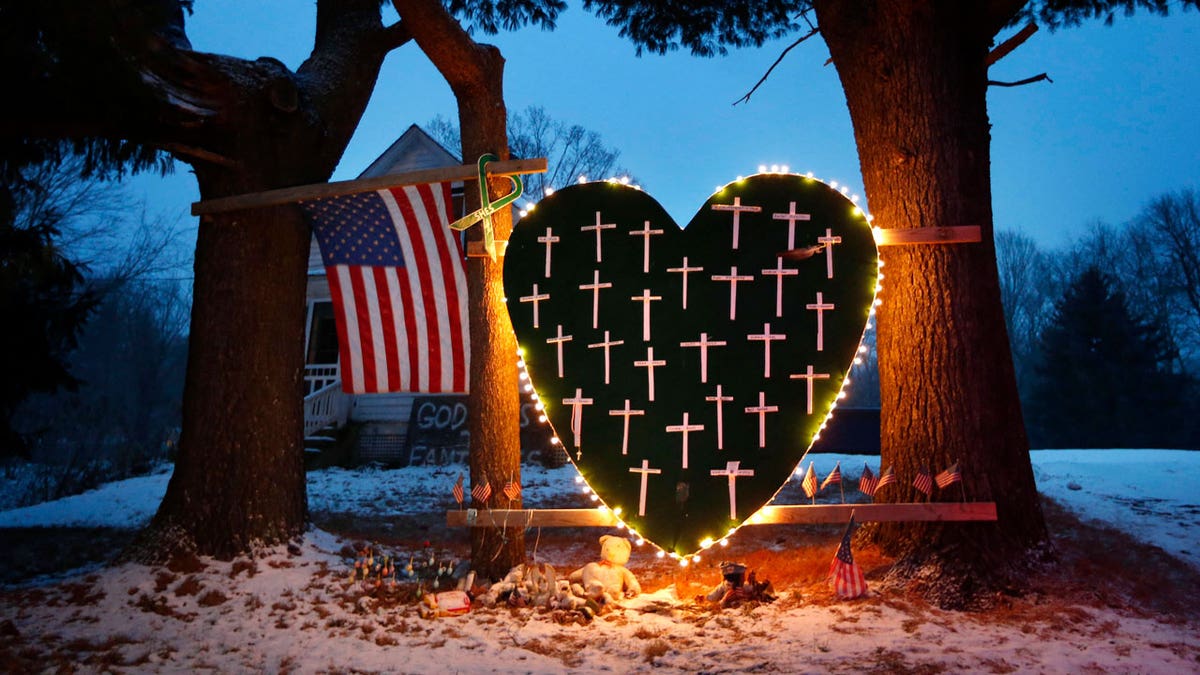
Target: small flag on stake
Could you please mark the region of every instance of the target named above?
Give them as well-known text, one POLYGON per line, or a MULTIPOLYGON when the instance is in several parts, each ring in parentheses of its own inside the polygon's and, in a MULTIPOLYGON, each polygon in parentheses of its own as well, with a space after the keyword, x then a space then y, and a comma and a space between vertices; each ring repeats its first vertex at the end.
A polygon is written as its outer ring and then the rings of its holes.
POLYGON ((821 490, 832 484, 840 484, 842 483, 840 468, 840 460, 835 466, 835 467, 822 482, 820 486, 821 490))
POLYGON ((490 498, 492 493, 492 489, 489 482, 485 476, 483 476, 483 482, 477 485, 473 485, 472 492, 472 496, 478 501, 486 504, 486 503, 490 498))
POLYGON ((961 482, 961 474, 958 468, 958 462, 955 462, 946 469, 938 474, 935 479, 939 489, 943 489, 957 482, 961 482))
POLYGON ((860 567, 854 562, 851 550, 851 538, 856 528, 852 512, 850 520, 830 567, 829 578, 830 583, 838 597, 844 599, 850 599, 860 597, 867 594, 868 590, 864 575, 860 567))
POLYGON ((930 497, 932 492, 932 479, 929 471, 924 468, 921 468, 913 482, 914 487, 919 491, 928 497, 930 497))
POLYGON ((460 472, 452 491, 456 502, 461 506, 463 503, 465 495, 464 490, 464 475, 460 472))
POLYGON ((876 491, 880 488, 893 484, 897 482, 897 478, 890 465, 889 467, 882 471, 878 479, 875 489, 876 491))
POLYGON ((518 479, 518 481, 508 481, 503 488, 503 492, 508 499, 515 501, 521 496, 521 486, 518 479))
POLYGON ((813 462, 810 462, 810 465, 802 482, 802 487, 807 497, 814 499, 818 490, 816 477, 813 462))
POLYGON ((859 491, 872 497, 877 486, 877 480, 868 466, 864 464, 864 468, 859 481, 859 491))

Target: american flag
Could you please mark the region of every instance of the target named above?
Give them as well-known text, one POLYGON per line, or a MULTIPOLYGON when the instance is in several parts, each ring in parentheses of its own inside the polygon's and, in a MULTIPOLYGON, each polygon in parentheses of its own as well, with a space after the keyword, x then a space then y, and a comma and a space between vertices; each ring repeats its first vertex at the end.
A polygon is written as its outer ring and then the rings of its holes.
POLYGON ((932 491, 932 479, 929 471, 924 468, 921 468, 913 482, 914 487, 919 491, 927 496, 930 496, 932 491))
POLYGON ((468 391, 469 335, 466 310, 467 289, 461 244, 449 226, 452 205, 449 184, 425 184, 319 199, 301 203, 310 216, 320 248, 335 309, 344 392, 353 393, 420 392, 461 393, 468 391))
POLYGON ((880 488, 897 482, 897 478, 890 465, 889 467, 882 471, 876 483, 875 488, 876 492, 880 488))
POLYGON ((519 481, 508 481, 504 486, 503 491, 506 497, 510 500, 517 500, 521 495, 521 486, 519 481))
POLYGON ((840 460, 835 466, 835 467, 821 483, 820 488, 822 490, 829 485, 837 483, 837 484, 841 484, 840 460))
POLYGON ((852 515, 837 551, 831 563, 829 575, 830 582, 837 596, 844 599, 856 598, 867 594, 867 585, 863 573, 858 565, 854 562, 851 550, 851 538, 856 526, 852 515))
POLYGON ((961 481, 961 474, 958 468, 958 462, 956 462, 938 474, 935 479, 938 486, 941 489, 945 488, 954 483, 961 481))
POLYGON ((492 489, 489 481, 484 476, 482 483, 474 485, 473 486, 471 493, 474 499, 482 503, 486 503, 490 498, 492 494, 492 489))
POLYGON ((877 486, 877 480, 868 465, 864 465, 864 468, 859 480, 859 491, 867 495, 873 495, 877 486))
POLYGON ((457 481, 453 487, 453 495, 457 503, 461 506, 464 500, 465 495, 464 492, 464 475, 460 472, 457 481))
POLYGON ((814 497, 818 490, 816 477, 813 464, 811 461, 802 483, 802 487, 807 497, 812 498, 814 497))

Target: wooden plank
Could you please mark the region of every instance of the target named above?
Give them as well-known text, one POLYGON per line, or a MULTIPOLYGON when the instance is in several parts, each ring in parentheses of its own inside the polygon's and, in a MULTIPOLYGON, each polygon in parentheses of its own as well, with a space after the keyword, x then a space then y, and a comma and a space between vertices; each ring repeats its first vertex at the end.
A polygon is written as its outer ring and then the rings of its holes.
MULTIPOLYGON (((484 242, 479 240, 472 240, 467 242, 467 247, 466 251, 467 257, 490 257, 484 247, 484 242)), ((507 247, 507 240, 498 240, 495 242, 497 257, 504 257, 507 247)))
MULTIPOLYGON (((506 525, 510 527, 612 527, 617 525, 617 517, 610 511, 601 511, 597 509, 545 509, 523 510, 492 509, 478 511, 471 526, 478 527, 501 527, 506 525)), ((447 525, 451 527, 468 527, 471 510, 447 511, 447 525)))
MULTIPOLYGON (((439 182, 476 180, 479 168, 474 164, 467 165, 429 169, 402 174, 298 186, 200 201, 192 204, 191 213, 196 216, 238 210, 287 204, 310 199, 336 196, 409 185, 439 182)), ((496 177, 547 172, 547 161, 544 157, 532 159, 512 160, 489 163, 487 168, 489 175, 496 177)))
POLYGON ((853 511, 856 521, 862 522, 952 521, 997 521, 995 502, 971 502, 965 503, 933 502, 929 503, 894 503, 807 505, 768 505, 750 519, 750 524, 847 523, 853 511))
MULTIPOLYGON (((824 523, 847 523, 853 510, 857 522, 953 521, 997 521, 995 502, 971 502, 965 503, 935 502, 933 503, 782 505, 768 505, 748 520, 745 525, 824 523)), ((474 512, 474 520, 470 523, 472 510, 447 511, 447 525, 451 527, 614 527, 619 523, 612 512, 593 509, 551 509, 511 510, 496 509, 474 512)))
POLYGON ((949 227, 923 227, 904 229, 875 229, 876 242, 878 246, 917 245, 967 243, 979 243, 982 239, 981 228, 977 226, 953 226, 949 227))

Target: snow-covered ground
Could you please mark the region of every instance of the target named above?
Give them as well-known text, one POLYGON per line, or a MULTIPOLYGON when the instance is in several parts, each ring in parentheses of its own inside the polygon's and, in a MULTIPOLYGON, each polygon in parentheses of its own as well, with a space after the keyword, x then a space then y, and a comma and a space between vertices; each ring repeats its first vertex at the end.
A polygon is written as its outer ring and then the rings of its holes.
MULTIPOLYGON (((1200 494, 1191 483, 1200 472, 1200 452, 1175 450, 1041 450, 1030 453, 1040 491, 1059 501, 1083 517, 1104 521, 1200 567, 1200 494)), ((453 506, 450 490, 461 469, 457 467, 411 467, 391 470, 335 468, 308 473, 309 510, 318 513, 353 513, 367 518, 438 513, 453 506)), ((161 473, 108 484, 83 494, 48 503, 0 512, 0 527, 80 526, 85 527, 139 527, 150 520, 165 492, 169 474, 161 473)), ((538 466, 523 467, 523 495, 526 506, 535 509, 576 490, 573 467, 548 470, 538 466)), ((815 454, 808 456, 822 475, 840 461, 848 477, 856 477, 865 461, 878 473, 880 458, 855 455, 815 454)))
MULTIPOLYGON (((939 611, 883 591, 866 600, 837 602, 824 587, 778 588, 780 598, 772 604, 722 611, 696 606, 669 582, 588 624, 558 623, 562 616, 530 609, 478 608, 463 616, 421 619, 412 605, 368 596, 347 580, 344 542, 318 529, 290 551, 280 547, 250 562, 199 561, 191 568, 152 570, 135 564, 110 568, 62 583, 13 592, 13 604, 0 607, 0 661, 18 654, 47 670, 65 664, 82 671, 135 670, 444 672, 558 673, 563 672, 829 672, 1200 672, 1200 628, 1134 614, 1115 606, 1059 607, 1038 613, 1035 601, 1022 612, 972 614, 939 611)), ((1147 450, 1037 451, 1032 454, 1039 489, 1083 516, 1112 524, 1196 567, 1200 548, 1200 496, 1186 487, 1200 470, 1200 452, 1147 450)), ((450 493, 458 468, 320 471, 308 476, 312 511, 382 517, 438 513, 453 505, 450 493)), ((0 513, 0 527, 72 525, 130 527, 147 522, 161 498, 169 476, 162 474, 125 481, 60 501, 0 513)), ((552 471, 529 466, 522 475, 527 506, 555 503, 577 490, 570 466, 552 471)), ((856 476, 865 460, 877 470, 878 458, 820 455, 811 457, 822 474, 840 460, 847 476, 856 476)), ((630 569, 650 575, 636 553, 630 569)), ((549 551, 550 563, 566 566, 549 551)))

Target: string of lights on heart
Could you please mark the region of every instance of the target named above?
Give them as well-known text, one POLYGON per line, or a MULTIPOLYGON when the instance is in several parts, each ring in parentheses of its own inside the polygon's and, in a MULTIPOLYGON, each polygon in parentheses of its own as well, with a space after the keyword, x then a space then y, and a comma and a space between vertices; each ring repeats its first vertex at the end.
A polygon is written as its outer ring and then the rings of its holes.
POLYGON ((721 544, 774 497, 798 468, 846 390, 848 372, 863 351, 862 338, 871 325, 883 274, 870 219, 846 188, 778 167, 760 167, 760 173, 719 186, 682 229, 653 198, 624 180, 586 181, 549 194, 537 206, 527 205, 509 240, 504 265, 505 298, 521 350, 518 362, 522 382, 580 475, 576 479, 598 508, 611 511, 638 544, 649 542, 684 565, 699 561, 704 549, 721 544))

